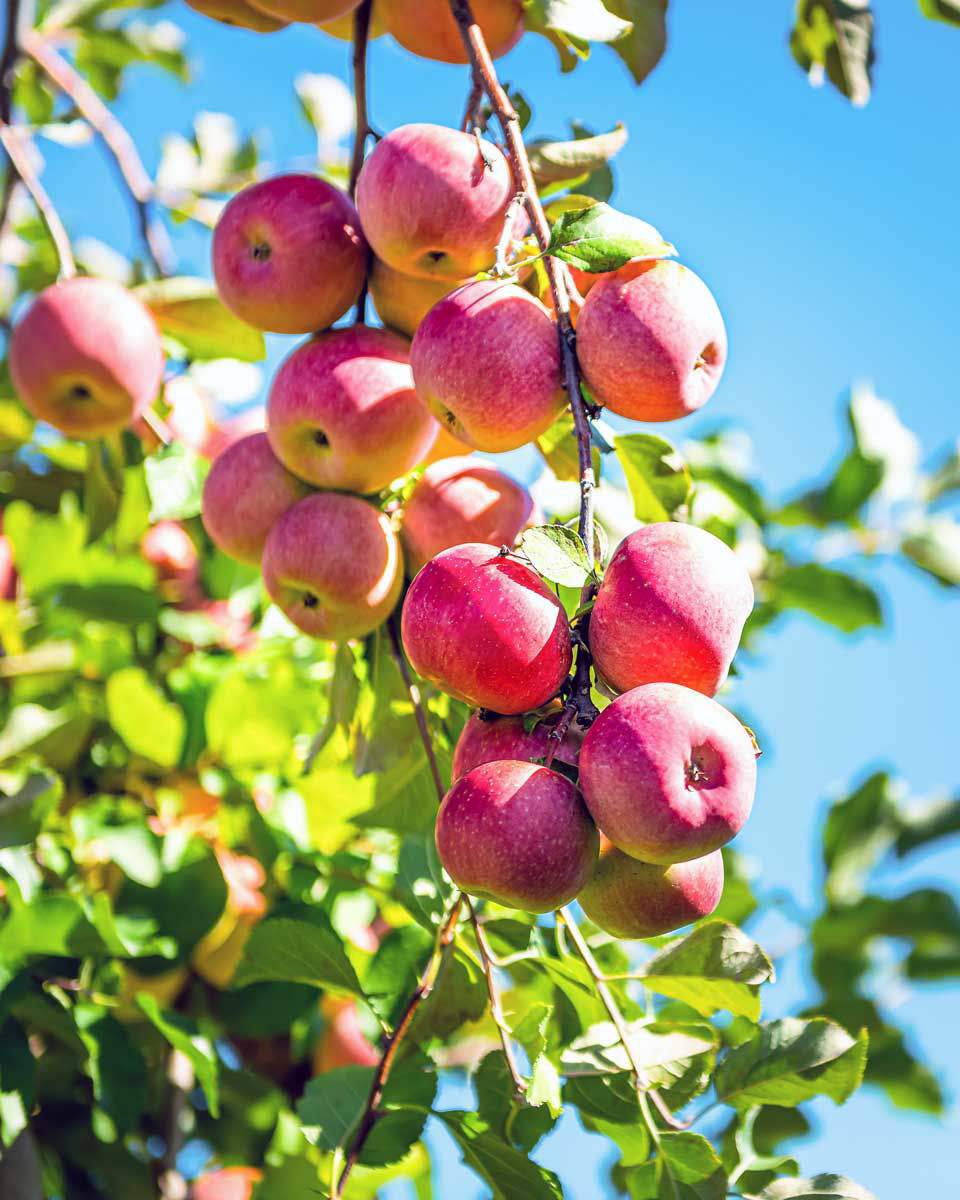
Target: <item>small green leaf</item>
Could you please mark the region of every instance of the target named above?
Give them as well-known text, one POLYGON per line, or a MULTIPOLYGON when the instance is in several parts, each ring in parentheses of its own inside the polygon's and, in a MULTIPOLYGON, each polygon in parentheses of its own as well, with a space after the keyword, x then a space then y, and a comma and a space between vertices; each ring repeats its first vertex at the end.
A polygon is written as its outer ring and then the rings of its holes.
POLYGON ((653 435, 639 433, 615 436, 614 443, 617 456, 623 468, 637 519, 646 522, 670 520, 689 499, 692 485, 689 469, 675 448, 666 440, 653 435))
MULTIPOLYGON (((567 408, 562 415, 541 435, 536 439, 536 448, 559 481, 579 481, 579 467, 578 444, 571 413, 567 408)), ((591 454, 595 476, 599 477, 601 462, 600 451, 594 446, 591 454)))
POLYGON ((868 0, 799 0, 796 21, 790 36, 790 48, 797 63, 815 80, 825 72, 831 83, 857 107, 862 107, 869 101, 871 92, 871 70, 874 60, 873 38, 874 20, 868 0))
POLYGON ((198 360, 227 358, 250 362, 262 361, 266 355, 263 333, 239 319, 224 306, 213 283, 200 279, 185 277, 174 277, 149 282, 139 286, 135 291, 153 313, 162 332, 182 346, 188 358, 198 360))
POLYGON ((662 1133, 657 1149, 657 1170, 659 1182, 659 1197, 663 1200, 724 1200, 727 1194, 726 1178, 721 1162, 709 1141, 701 1135, 689 1132, 662 1133))
POLYGON ((263 920, 253 930, 232 983, 237 987, 260 981, 283 981, 307 983, 319 988, 327 988, 363 997, 364 993, 342 943, 332 928, 310 922, 281 917, 263 920))
POLYGON ((97 1005, 83 1003, 76 1006, 74 1014, 78 1033, 88 1053, 88 1070, 94 1086, 94 1097, 121 1134, 131 1133, 136 1127, 147 1103, 147 1066, 139 1048, 123 1024, 97 1005))
POLYGON ((108 679, 106 687, 106 701, 109 720, 114 729, 132 751, 164 766, 174 767, 179 761, 186 732, 186 721, 183 713, 177 705, 167 699, 142 668, 128 667, 115 672, 108 679))
POLYGON ((622 213, 600 201, 578 211, 563 212, 554 226, 547 252, 582 270, 593 273, 612 271, 635 259, 657 259, 675 255, 675 248, 663 239, 654 227, 645 222, 622 213))
POLYGON ((204 482, 209 466, 206 461, 178 444, 173 444, 157 454, 147 458, 144 463, 147 487, 151 505, 150 518, 151 523, 163 520, 182 520, 199 515, 202 509, 202 495, 204 482))
POLYGON ((649 989, 685 1002, 706 1017, 722 1008, 755 1021, 762 1011, 757 986, 772 979, 774 974, 772 963, 763 950, 740 930, 721 921, 708 921, 687 936, 667 946, 644 964, 642 981, 649 989))
POLYGON ((477 1114, 463 1111, 451 1110, 434 1114, 451 1133, 460 1148, 465 1163, 479 1174, 491 1191, 494 1200, 562 1200, 563 1192, 559 1179, 554 1173, 538 1165, 499 1137, 477 1114))
POLYGON ((623 148, 628 137, 626 128, 621 121, 609 132, 568 141, 554 141, 539 139, 528 146, 531 167, 538 184, 570 181, 592 172, 603 166, 623 148))
POLYGON ((344 1144, 360 1119, 366 1106, 375 1072, 373 1067, 351 1065, 332 1069, 312 1078, 297 1106, 297 1115, 309 1140, 323 1150, 332 1150, 344 1144))
POLYGON ((28 773, 19 784, 16 791, 9 795, 0 789, 0 849, 31 844, 42 829, 48 816, 55 810, 64 789, 59 777, 51 772, 40 770, 28 773))
MULTIPOLYGON (((662 1073, 655 1070, 712 1051, 716 1045, 716 1037, 709 1025, 681 1028, 670 1026, 649 1026, 639 1021, 626 1026, 633 1059, 641 1069, 650 1068, 655 1081, 647 1081, 647 1086, 659 1086, 662 1073)), ((584 1074, 607 1074, 617 1071, 630 1071, 632 1067, 615 1028, 610 1022, 602 1022, 592 1026, 565 1049, 561 1058, 561 1069, 568 1078, 584 1074)))
POLYGON ((524 0, 528 27, 539 30, 549 30, 579 42, 613 42, 629 33, 631 28, 630 23, 615 16, 601 0, 524 0))
POLYGON ((911 533, 902 542, 901 549, 906 556, 919 567, 946 587, 960 587, 960 523, 948 516, 934 516, 926 520, 921 527, 911 533))
POLYGON ((551 582, 571 587, 581 587, 593 574, 584 543, 576 531, 561 525, 547 525, 526 530, 521 537, 519 547, 540 575, 551 582))
POLYGON ((801 609, 825 623, 831 624, 848 634, 866 627, 883 625, 883 611, 876 593, 864 582, 844 573, 813 563, 798 565, 787 565, 769 581, 772 602, 780 609, 801 609))
POLYGON ((843 1176, 828 1174, 821 1174, 811 1178, 801 1179, 795 1178, 776 1180, 756 1196, 755 1200, 875 1200, 874 1196, 864 1188, 843 1176))
POLYGON ((185 1055, 190 1061, 195 1071, 197 1080, 204 1093, 211 1115, 215 1118, 219 1117, 219 1060, 215 1049, 209 1038, 200 1034, 195 1024, 179 1013, 162 1012, 155 997, 147 993, 140 992, 136 998, 136 1003, 171 1046, 185 1055))
POLYGON ((629 20, 632 24, 632 31, 612 44, 613 51, 623 60, 637 84, 642 83, 659 62, 666 48, 667 40, 666 17, 668 0, 605 0, 607 8, 617 16, 629 20))

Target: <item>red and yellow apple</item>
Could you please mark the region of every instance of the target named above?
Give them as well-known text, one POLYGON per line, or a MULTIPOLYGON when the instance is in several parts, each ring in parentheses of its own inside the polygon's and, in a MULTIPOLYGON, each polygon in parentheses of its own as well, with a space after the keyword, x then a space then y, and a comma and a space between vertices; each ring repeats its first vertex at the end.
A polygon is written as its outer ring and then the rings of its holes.
POLYGON ((409 275, 397 270, 374 257, 368 280, 369 292, 377 313, 386 326, 412 338, 421 322, 433 305, 468 280, 409 275))
MULTIPOLYGON (((468 59, 457 24, 452 15, 448 0, 379 0, 382 17, 388 30, 401 46, 418 56, 447 63, 466 64, 468 59)), ((471 0, 471 12, 483 35, 492 57, 496 58, 508 52, 519 40, 523 32, 523 6, 520 0, 471 0)))
POLYGON ((317 23, 337 19, 352 13, 359 5, 360 0, 250 0, 256 8, 276 18, 286 22, 317 23))
POLYGON ((186 0, 187 5, 195 11, 225 24, 234 26, 261 33, 275 32, 286 27, 288 22, 278 20, 268 15, 244 0, 186 0))
POLYGON ((503 717, 486 721, 477 714, 472 714, 462 730, 454 749, 452 764, 452 777, 455 781, 477 766, 498 760, 517 760, 529 762, 546 759, 553 750, 554 760, 576 767, 584 733, 571 723, 559 744, 551 736, 561 715, 558 705, 558 712, 539 722, 529 731, 524 728, 524 720, 519 717, 503 717))

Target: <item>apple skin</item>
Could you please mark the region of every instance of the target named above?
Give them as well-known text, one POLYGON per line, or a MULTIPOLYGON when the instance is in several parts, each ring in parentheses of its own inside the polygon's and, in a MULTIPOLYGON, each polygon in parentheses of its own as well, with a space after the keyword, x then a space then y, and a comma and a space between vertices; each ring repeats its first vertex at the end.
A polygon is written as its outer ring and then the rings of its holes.
POLYGON ((667 866, 644 863, 626 855, 606 839, 601 837, 600 857, 587 883, 577 897, 578 903, 592 922, 615 937, 634 939, 650 938, 673 931, 711 914, 720 902, 724 883, 723 853, 718 850, 700 858, 667 866))
POLYGON ((544 305, 518 285, 480 280, 461 287, 433 307, 418 328, 411 349, 411 363, 418 396, 446 429, 475 449, 501 453, 521 447, 549 429, 567 402, 562 384, 560 350, 556 325, 544 305))
POLYGON ((397 603, 404 579, 400 544, 387 517, 360 498, 333 493, 317 493, 299 502, 280 517, 269 532, 263 555, 262 567, 265 586, 271 598, 300 630, 318 639, 338 641, 365 636, 383 623, 397 603))
MULTIPOLYGON (((12 600, 16 598, 17 582, 17 575, 12 544, 8 538, 0 532, 0 600, 12 600)), ((2 514, 0 514, 0 530, 2 530, 2 514)))
POLYGON ((401 126, 380 140, 364 162, 357 184, 356 202, 365 236, 377 257, 403 274, 462 280, 492 265, 507 211, 515 191, 509 164, 497 146, 484 141, 482 152, 490 165, 485 165, 474 136, 437 125, 418 123, 401 126))
POLYGON ((588 808, 601 831, 623 852, 646 863, 667 865, 696 859, 722 847, 736 835, 748 817, 753 804, 756 782, 756 760, 753 742, 743 725, 726 709, 702 694, 672 683, 652 683, 626 692, 602 711, 585 736, 579 760, 580 785, 588 808))
POLYGON ((455 782, 441 803, 436 822, 436 844, 442 864, 457 886, 473 895, 538 914, 556 909, 574 898, 586 883, 598 855, 599 837, 574 783, 558 773, 528 762, 506 760, 481 764, 455 782))
POLYGON ((214 231, 212 245, 213 274, 221 300, 235 315, 259 329, 277 333, 303 334, 328 328, 356 302, 366 275, 369 252, 353 202, 334 186, 313 175, 293 173, 278 176, 250 185, 234 196, 225 207, 214 231))
POLYGON ((287 27, 288 22, 279 20, 266 14, 244 0, 186 0, 187 5, 197 12, 225 24, 260 33, 274 32, 287 27))
POLYGON ((697 527, 675 522, 652 523, 628 535, 617 548, 603 577, 590 618, 589 643, 597 671, 614 690, 623 691, 653 682, 678 683, 713 697, 724 682, 755 598, 750 576, 740 559, 721 539, 697 527))
POLYGON ((334 20, 350 14, 358 7, 360 0, 250 0, 255 8, 277 19, 287 22, 297 22, 317 24, 329 20, 334 20))
POLYGON ((45 421, 70 437, 82 439, 95 438, 122 429, 153 403, 161 387, 165 356, 155 318, 135 294, 111 280, 75 276, 44 289, 17 323, 10 338, 9 367, 15 389, 26 408, 36 419, 45 421))
POLYGON ((429 466, 435 462, 454 457, 467 457, 472 454, 473 448, 455 437, 437 422, 437 429, 436 439, 429 452, 422 461, 421 465, 429 466))
POLYGON ((281 363, 272 384, 267 407, 267 433, 275 454, 288 469, 316 486, 366 494, 378 491, 417 465, 428 452, 436 436, 436 425, 416 395, 409 365, 409 342, 386 330, 356 325, 326 332, 300 345, 281 363))
POLYGON ((710 398, 721 377, 727 357, 727 338, 722 316, 714 298, 700 278, 688 268, 668 260, 632 262, 596 283, 588 292, 577 322, 578 357, 586 382, 596 400, 616 414, 633 420, 655 422, 674 420, 696 411, 710 398))
POLYGON ((512 546, 522 530, 528 527, 534 515, 534 503, 526 489, 502 472, 482 461, 461 457, 441 460, 427 468, 404 506, 401 534, 409 574, 414 575, 423 565, 442 551, 467 542, 484 543, 497 548, 503 545, 512 546))
MULTIPOLYGON (((322 31, 340 40, 351 41, 353 37, 354 25, 354 12, 349 12, 345 15, 328 21, 326 20, 317 22, 317 27, 322 31)), ((379 5, 375 2, 372 12, 368 37, 369 41, 382 35, 387 31, 380 13, 379 5)))
POLYGON ((155 568, 158 582, 166 587, 175 599, 180 599, 195 592, 198 586, 200 569, 199 555, 190 535, 180 523, 170 520, 163 520, 149 528, 140 540, 140 551, 143 558, 155 568))
POLYGON ((270 528, 283 513, 310 492, 308 485, 287 471, 273 453, 266 433, 253 433, 228 447, 213 463, 204 484, 202 507, 203 522, 209 536, 222 551, 242 562, 259 565, 270 528))
POLYGON ((198 452, 206 459, 214 461, 228 448, 236 442, 251 434, 266 431, 266 409, 264 405, 257 405, 213 425, 198 452))
POLYGON ((407 591, 402 614, 402 640, 413 669, 455 699, 505 715, 515 715, 540 707, 555 695, 569 673, 572 655, 570 629, 561 603, 537 573, 514 557, 501 555, 486 544, 470 543, 441 552, 420 571, 407 591))
POLYGON ((191 1200, 250 1200, 255 1186, 263 1178, 261 1170, 251 1167, 226 1167, 199 1177, 192 1183, 191 1200))
POLYGON ((374 258, 368 280, 370 295, 377 313, 385 325, 411 339, 432 306, 468 281, 462 280, 409 275, 395 269, 379 259, 374 258))
POLYGON ((380 1061, 380 1055, 364 1035, 357 1011, 356 1002, 348 998, 325 996, 321 1003, 321 1009, 327 1023, 313 1053, 313 1068, 316 1075, 340 1067, 353 1065, 374 1066, 380 1061))
MULTIPOLYGON (((420 57, 453 64, 466 64, 468 59, 457 25, 451 13, 448 0, 380 0, 380 11, 387 29, 401 46, 420 57)), ((523 33, 523 9, 519 0, 472 0, 471 11, 484 36, 492 57, 496 58, 508 52, 519 40, 523 33)))
MULTIPOLYGON (((524 730, 522 718, 506 717, 483 721, 478 714, 472 714, 465 725, 455 746, 452 763, 452 777, 454 781, 484 763, 503 760, 531 761, 546 758, 552 747, 550 735, 560 716, 559 708, 557 713, 538 723, 534 729, 528 732, 524 730)), ((576 767, 584 734, 571 723, 562 741, 555 749, 554 760, 576 767)))

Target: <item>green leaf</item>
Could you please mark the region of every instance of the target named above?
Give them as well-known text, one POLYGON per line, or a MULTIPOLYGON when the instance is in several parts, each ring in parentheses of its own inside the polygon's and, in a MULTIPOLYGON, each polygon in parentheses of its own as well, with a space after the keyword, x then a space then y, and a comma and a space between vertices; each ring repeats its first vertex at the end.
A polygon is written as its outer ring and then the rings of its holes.
POLYGON ((247 943, 233 982, 236 988, 260 981, 278 981, 299 982, 363 997, 364 993, 342 943, 332 928, 284 917, 277 917, 261 921, 254 929, 247 943))
POLYGON ((883 612, 877 595, 867 584, 847 574, 813 563, 784 567, 769 582, 772 603, 779 609, 800 609, 826 623, 834 625, 845 633, 853 633, 865 627, 883 625, 883 612))
POLYGON ((615 436, 614 443, 616 453, 624 471, 637 519, 646 522, 670 520, 689 499, 692 485, 690 470, 677 451, 667 440, 653 435, 639 433, 615 436))
POLYGON ((805 1179, 782 1179, 774 1182, 757 1195, 756 1200, 875 1200, 874 1196, 864 1188, 843 1176, 828 1174, 821 1174, 814 1177, 805 1179))
POLYGON ((824 72, 832 84, 856 106, 861 107, 869 101, 871 90, 871 69, 874 61, 873 38, 874 19, 868 0, 799 0, 796 22, 790 36, 790 48, 797 63, 815 80, 824 72))
POLYGON ((920 9, 924 16, 956 26, 960 26, 960 2, 956 0, 918 0, 920 9))
POLYGON ((898 786, 886 772, 875 772, 849 795, 835 802, 829 811, 823 835, 823 859, 827 869, 826 892, 832 902, 857 900, 860 896, 868 874, 879 858, 889 850, 901 828, 897 804, 898 786))
POLYGON ((124 1025, 97 1005, 82 1003, 74 1008, 74 1017, 79 1035, 88 1054, 88 1070, 94 1086, 94 1097, 122 1135, 132 1132, 137 1126, 147 1103, 147 1066, 141 1052, 124 1025))
POLYGON ((179 762, 186 733, 186 720, 182 711, 175 703, 167 699, 142 668, 128 667, 115 672, 108 678, 105 692, 108 717, 114 729, 132 751, 166 767, 173 767, 179 762))
MULTIPOLYGON (((657 1086, 663 1081, 663 1072, 654 1069, 675 1064, 716 1049, 716 1036, 710 1026, 694 1026, 683 1028, 635 1022, 626 1025, 633 1059, 641 1069, 651 1068, 650 1077, 640 1082, 645 1086, 657 1086)), ((617 1071, 630 1071, 632 1066, 621 1043, 617 1029, 610 1022, 602 1022, 592 1026, 564 1050, 561 1059, 561 1069, 568 1078, 584 1074, 607 1074, 617 1071)))
POLYGON ((861 1083, 866 1062, 867 1037, 865 1031, 855 1039, 837 1024, 821 1018, 809 1020, 788 1018, 766 1024, 748 1041, 729 1051, 718 1066, 714 1081, 718 1099, 737 1107, 765 1104, 793 1107, 817 1095, 827 1095, 838 1105, 843 1104, 861 1083))
MULTIPOLYGON (((577 440, 571 412, 567 408, 548 430, 536 439, 536 448, 559 481, 579 481, 579 461, 577 440)), ((599 477, 601 456, 598 450, 594 447, 591 454, 595 475, 599 477)))
POLYGON ((151 505, 150 518, 151 524, 164 519, 182 520, 199 515, 202 509, 202 490, 209 464, 193 452, 175 443, 158 453, 147 458, 144 463, 147 486, 151 505))
POLYGON ((451 1110, 434 1114, 445 1125, 459 1146, 465 1163, 479 1175, 490 1189, 494 1200, 562 1200, 563 1192, 559 1179, 554 1173, 540 1166, 504 1141, 476 1114, 463 1111, 451 1110))
POLYGON ((628 137, 626 128, 621 121, 609 132, 568 141, 551 141, 547 139, 539 139, 528 146, 531 167, 538 184, 571 181, 591 173, 607 164, 625 145, 628 137))
POLYGON ((539 574, 548 581, 571 587, 581 587, 593 574, 584 543, 577 532, 567 527, 555 524, 527 529, 520 538, 519 548, 539 574))
POLYGON ((27 1125, 28 1117, 36 1100, 36 1063, 25 1032, 17 1021, 9 1019, 0 1024, 0 1150, 9 1146, 27 1125))
POLYGON ((323 1150, 332 1150, 344 1145, 363 1114, 369 1095, 375 1071, 373 1067, 350 1065, 329 1070, 311 1079, 297 1107, 297 1115, 304 1128, 309 1140, 323 1150))
POLYGON ((486 1054, 472 1077, 477 1097, 477 1114, 501 1138, 528 1153, 534 1148, 539 1140, 555 1126, 556 1119, 547 1106, 534 1107, 515 1096, 513 1080, 503 1052, 498 1050, 486 1054))
POLYGON ((12 795, 0 790, 0 849, 27 845, 34 841, 50 815, 54 812, 63 793, 62 783, 57 775, 41 770, 28 773, 12 795))
POLYGON ((755 1021, 762 1010, 757 986, 774 978, 773 965, 763 950, 740 930, 721 921, 708 921, 685 937, 667 946, 644 964, 642 982, 649 989, 685 1002, 706 1017, 721 1009, 755 1021))
POLYGON ((219 1061, 213 1044, 209 1038, 200 1034, 195 1024, 179 1013, 162 1012, 155 997, 147 993, 141 992, 136 995, 136 1003, 154 1026, 164 1037, 170 1045, 187 1057, 193 1066, 197 1081, 204 1093, 211 1115, 216 1119, 219 1115, 219 1061))
POLYGON ((658 1200, 725 1200, 727 1193, 726 1178, 721 1162, 709 1141, 701 1135, 689 1132, 662 1133, 657 1149, 658 1200))
POLYGON ((960 587, 960 523, 948 516, 934 516, 926 520, 921 527, 911 532, 901 543, 901 549, 906 556, 919 567, 946 587, 960 587))
POLYGON ((434 936, 420 925, 411 924, 390 931, 378 947, 364 977, 364 989, 373 1008, 391 1027, 398 1020, 417 981, 433 950, 434 936))
POLYGON ((46 894, 35 898, 31 904, 18 903, 8 914, 0 929, 0 964, 14 966, 32 957, 48 955, 67 957, 80 957, 103 954, 105 949, 102 939, 86 915, 78 900, 65 894, 46 894))
POLYGON ((612 49, 623 60, 637 84, 642 83, 659 62, 666 48, 667 40, 666 17, 668 0, 605 0, 608 10, 632 23, 632 31, 612 44, 612 49))
POLYGON ((615 16, 601 0, 524 0, 528 28, 552 31, 578 42, 613 42, 630 33, 630 23, 615 16))
POLYGON ((202 279, 183 277, 175 277, 147 282, 134 290, 153 313, 162 332, 182 346, 188 358, 198 360, 227 358, 250 362, 262 361, 266 355, 265 341, 262 332, 245 323, 228 310, 219 298, 214 284, 202 279))
POLYGON ((657 230, 646 222, 622 213, 601 201, 578 211, 563 211, 553 228, 547 252, 584 271, 597 273, 615 270, 634 259, 654 259, 672 256, 676 253, 675 248, 663 239, 657 230))

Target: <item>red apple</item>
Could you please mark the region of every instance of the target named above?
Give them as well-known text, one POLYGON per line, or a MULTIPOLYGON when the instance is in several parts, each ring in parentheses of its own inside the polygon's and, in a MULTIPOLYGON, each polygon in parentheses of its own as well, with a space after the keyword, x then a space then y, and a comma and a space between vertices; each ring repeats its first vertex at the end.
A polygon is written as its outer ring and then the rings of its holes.
POLYGON ((408 275, 374 258, 368 281, 370 295, 377 313, 386 326, 412 338, 421 322, 433 305, 467 281, 463 280, 408 275))
POLYGON ((477 460, 462 457, 445 459, 428 467, 405 504, 401 534, 409 573, 413 575, 428 561, 444 550, 467 542, 484 543, 498 548, 503 545, 512 546, 521 531, 531 523, 535 505, 526 489, 495 468, 477 460))
POLYGON ((571 638, 566 613, 556 596, 533 570, 512 556, 505 556, 482 544, 466 544, 442 552, 422 568, 407 592, 402 615, 402 639, 411 663, 418 673, 458 700, 510 716, 538 708, 556 695, 571 666, 571 638))
MULTIPOLYGON (((12 544, 6 536, 0 533, 0 600, 12 600, 16 597, 17 581, 17 575, 12 544)), ((2 513, 0 513, 0 529, 2 529, 2 513)))
POLYGON ((191 1200, 250 1200, 254 1187, 262 1178, 262 1171, 251 1167, 228 1167, 201 1176, 194 1181, 191 1192, 191 1200))
POLYGON ((571 901, 584 886, 598 855, 598 835, 575 785, 560 774, 529 762, 506 760, 480 765, 455 782, 439 807, 436 826, 436 844, 443 867, 459 887, 473 895, 532 912, 547 912, 571 901))
POLYGON ((316 1075, 340 1067, 353 1065, 374 1066, 379 1062, 380 1055, 367 1039, 361 1025, 355 1001, 348 998, 325 996, 320 1006, 326 1019, 326 1026, 316 1046, 313 1057, 313 1068, 316 1075))
POLYGON ((122 429, 155 401, 163 379, 164 353, 155 319, 139 298, 120 284, 104 279, 77 276, 44 289, 15 326, 10 339, 9 368, 16 391, 31 414, 73 438, 93 438, 122 429))
POLYGON ((260 11, 245 0, 186 0, 187 5, 195 11, 212 18, 222 23, 262 33, 273 32, 286 27, 287 22, 277 20, 260 11))
POLYGON ((578 355, 586 383, 597 401, 619 415, 633 420, 658 422, 678 419, 698 409, 711 397, 723 372, 727 354, 727 337, 721 313, 709 289, 692 270, 669 260, 643 260, 630 263, 591 287, 576 323, 578 355))
POLYGON ((282 363, 273 381, 267 407, 267 432, 276 456, 296 475, 318 486, 366 494, 379 490, 420 463, 436 436, 436 426, 413 389, 408 357, 409 343, 389 331, 357 325, 324 333, 297 347, 282 363))
POLYGON ((154 566, 159 581, 175 585, 179 588, 189 588, 196 584, 199 574, 199 556, 190 535, 182 525, 172 520, 163 520, 148 529, 141 538, 140 549, 143 558, 154 566))
POLYGON ((680 683, 712 697, 725 680, 754 598, 750 576, 739 558, 720 538, 694 526, 672 522, 652 523, 628 535, 617 548, 606 571, 590 618, 589 641, 596 669, 610 686, 620 692, 652 682, 680 683))
POLYGON ((584 734, 573 723, 569 726, 561 742, 556 746, 550 735, 560 717, 559 712, 539 722, 531 731, 524 730, 524 721, 518 717, 505 717, 486 721, 477 714, 472 714, 465 725, 455 746, 452 764, 452 778, 457 780, 475 767, 488 762, 504 760, 517 760, 530 762, 547 758, 554 747, 554 760, 576 767, 584 734))
POLYGON ((462 280, 492 265, 508 209, 515 190, 509 165, 501 151, 491 143, 483 142, 483 158, 474 136, 452 129, 430 124, 409 124, 396 129, 379 141, 363 165, 357 186, 357 205, 365 235, 378 258, 402 273, 462 280))
POLYGON ((223 211, 214 231, 212 248, 214 277, 221 299, 238 317, 260 329, 281 333, 298 334, 326 329, 357 301, 366 273, 369 253, 352 201, 335 187, 313 175, 288 173, 249 186, 232 198, 223 211))
POLYGON ((428 466, 441 460, 453 457, 466 457, 472 454, 473 448, 455 437, 446 429, 435 422, 437 429, 436 439, 429 452, 422 461, 421 465, 428 466))
POLYGON ((648 938, 667 933, 709 915, 717 908, 723 891, 724 875, 722 852, 717 850, 703 857, 671 865, 658 865, 641 862, 625 854, 602 837, 599 861, 577 899, 586 916, 602 929, 618 938, 648 938))
POLYGON ((459 439, 482 451, 499 452, 515 449, 539 436, 555 421, 565 404, 557 328, 546 307, 520 286, 481 280, 458 289, 433 307, 418 328, 410 352, 417 393, 439 422, 459 439))
POLYGON ((266 433, 254 433, 236 442, 221 454, 212 465, 203 489, 203 523, 210 537, 219 548, 236 559, 253 564, 259 564, 267 535, 271 527, 282 514, 311 491, 308 486, 286 470, 272 452, 266 433))
POLYGON ((358 7, 360 0, 250 0, 256 8, 286 22, 318 23, 343 17, 358 7))
POLYGON ((728 843, 745 823, 753 804, 756 781, 755 746, 743 725, 728 711, 700 693, 673 683, 651 683, 626 692, 604 709, 585 736, 580 756, 580 785, 589 810, 602 832, 623 852, 644 862, 667 865, 702 857, 728 843))
POLYGON ((271 598, 298 628, 316 638, 334 641, 363 637, 383 623, 398 601, 402 585, 403 568, 399 542, 386 516, 357 497, 320 492, 300 501, 274 522, 264 548, 262 567, 265 586, 271 598))
MULTIPOLYGON (((468 60, 458 27, 451 13, 449 0, 380 0, 380 10, 387 29, 402 46, 418 56, 447 63, 465 64, 468 60)), ((503 55, 515 45, 523 33, 523 6, 519 0, 471 0, 471 11, 484 36, 492 57, 503 55)))

